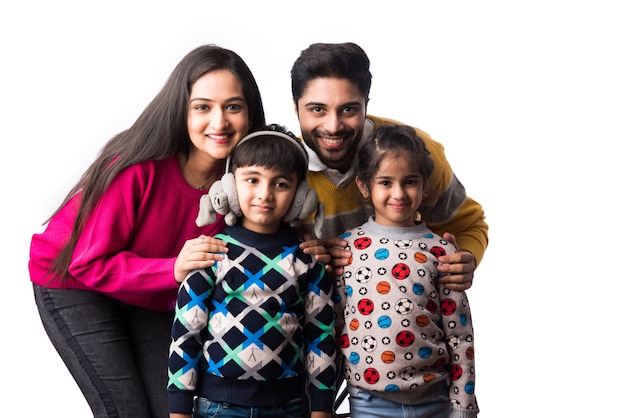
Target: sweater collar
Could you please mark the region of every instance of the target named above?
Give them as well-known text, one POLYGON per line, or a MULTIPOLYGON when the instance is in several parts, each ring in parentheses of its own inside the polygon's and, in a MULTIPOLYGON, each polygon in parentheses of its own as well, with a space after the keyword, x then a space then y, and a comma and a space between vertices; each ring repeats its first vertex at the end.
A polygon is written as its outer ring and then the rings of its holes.
POLYGON ((262 250, 266 248, 287 246, 291 246, 300 241, 295 228, 292 227, 287 224, 283 224, 279 230, 273 234, 264 234, 255 232, 247 229, 238 224, 231 226, 227 226, 222 233, 231 236, 241 243, 262 250))

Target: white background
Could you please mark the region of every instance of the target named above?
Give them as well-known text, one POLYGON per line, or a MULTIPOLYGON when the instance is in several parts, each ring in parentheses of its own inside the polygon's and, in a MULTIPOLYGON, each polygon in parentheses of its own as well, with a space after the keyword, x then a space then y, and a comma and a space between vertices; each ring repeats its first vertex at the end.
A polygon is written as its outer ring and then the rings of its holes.
POLYGON ((420 127, 445 145, 448 158, 471 196, 483 204, 490 227, 490 245, 469 292, 476 334, 477 392, 482 418, 536 416, 614 416, 623 409, 624 341, 623 195, 625 175, 622 149, 625 138, 626 95, 625 16, 619 1, 339 1, 129 1, 81 2, 40 0, 2 3, 0 7, 0 86, 2 214, 0 218, 1 258, 5 284, 0 303, 4 408, 22 416, 89 417, 88 406, 44 333, 34 303, 27 270, 30 237, 48 217, 109 137, 129 126, 158 91, 178 61, 193 48, 211 42, 237 51, 250 66, 261 88, 268 121, 281 123, 300 134, 291 101, 289 68, 302 50, 312 43, 353 41, 364 47, 372 62, 373 83, 369 112, 420 127))

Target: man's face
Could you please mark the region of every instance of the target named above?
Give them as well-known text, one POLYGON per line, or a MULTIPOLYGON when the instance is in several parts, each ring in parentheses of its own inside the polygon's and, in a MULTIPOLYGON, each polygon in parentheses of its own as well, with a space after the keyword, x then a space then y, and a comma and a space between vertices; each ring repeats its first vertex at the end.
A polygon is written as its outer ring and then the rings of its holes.
POLYGON ((329 167, 345 172, 351 165, 363 133, 366 111, 366 100, 359 92, 357 86, 346 79, 330 78, 317 78, 309 81, 301 97, 296 104, 296 110, 299 121, 303 139, 308 146, 313 149, 322 161, 329 167))

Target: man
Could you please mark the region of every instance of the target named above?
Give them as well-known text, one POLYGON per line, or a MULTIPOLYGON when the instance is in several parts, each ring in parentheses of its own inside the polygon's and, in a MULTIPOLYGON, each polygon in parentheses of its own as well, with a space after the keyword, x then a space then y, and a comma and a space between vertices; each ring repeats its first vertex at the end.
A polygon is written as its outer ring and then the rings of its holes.
MULTIPOLYGON (((333 266, 341 273, 341 266, 346 265, 351 252, 343 250, 347 242, 336 237, 343 232, 365 222, 372 212, 362 199, 355 182, 355 157, 360 141, 371 136, 382 124, 401 122, 366 114, 372 75, 369 70, 369 59, 363 49, 353 43, 328 44, 316 43, 303 50, 291 69, 293 99, 303 138, 309 154, 309 183, 316 191, 325 208, 324 230, 320 238, 325 240, 333 258, 333 266)), ((465 290, 472 285, 474 270, 481 260, 488 243, 488 228, 481 205, 467 196, 463 186, 454 174, 445 156, 443 146, 415 127, 417 133, 425 142, 435 163, 435 169, 429 180, 430 187, 421 210, 421 218, 430 229, 456 244, 460 252, 439 258, 438 270, 445 274, 439 279, 454 290, 465 290)), ((313 219, 309 218, 303 224, 304 231, 312 231, 313 219)))

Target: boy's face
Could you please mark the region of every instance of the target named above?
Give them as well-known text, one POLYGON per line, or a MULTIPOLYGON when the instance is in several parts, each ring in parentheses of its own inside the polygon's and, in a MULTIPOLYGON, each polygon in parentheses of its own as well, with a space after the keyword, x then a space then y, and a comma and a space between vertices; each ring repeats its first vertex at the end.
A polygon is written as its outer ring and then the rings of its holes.
POLYGON ((329 167, 345 172, 350 168, 363 133, 366 113, 366 100, 360 93, 356 85, 347 79, 333 78, 317 78, 309 81, 301 97, 295 104, 303 139, 308 146, 313 149, 322 161, 329 167))
POLYGON ((298 184, 297 174, 293 172, 288 174, 261 166, 238 167, 234 173, 236 189, 243 216, 241 222, 243 227, 255 232, 268 234, 275 233, 280 228, 283 218, 291 206, 298 184))

